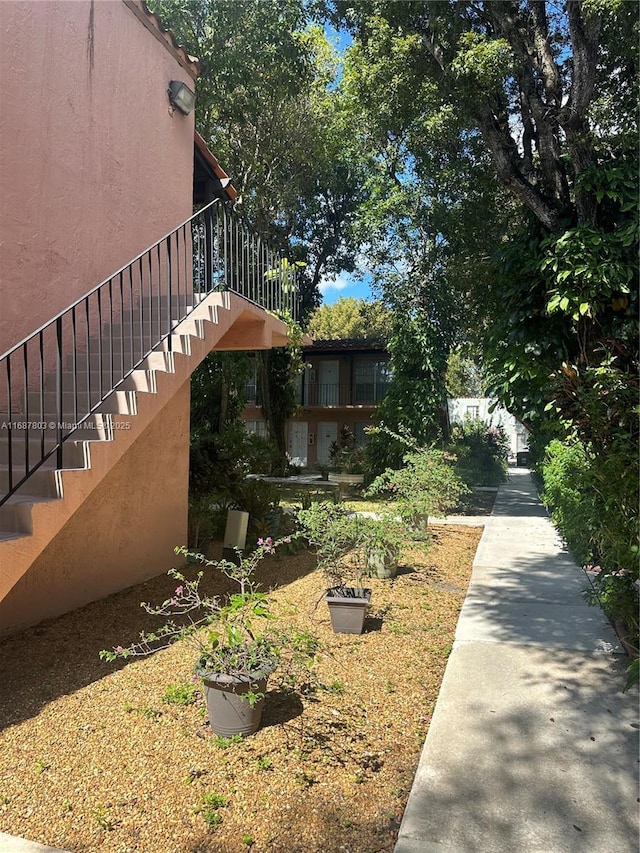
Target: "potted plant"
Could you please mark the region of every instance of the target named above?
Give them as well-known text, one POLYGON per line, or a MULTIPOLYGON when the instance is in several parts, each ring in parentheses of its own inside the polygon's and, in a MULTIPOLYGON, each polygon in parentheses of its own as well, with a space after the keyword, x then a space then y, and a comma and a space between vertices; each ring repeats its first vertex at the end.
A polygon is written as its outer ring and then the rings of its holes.
POLYGON ((362 549, 366 574, 382 579, 387 579, 395 577, 397 573, 402 541, 402 536, 400 528, 391 517, 382 516, 378 518, 361 517, 359 527, 359 544, 362 549))
POLYGON ((363 483, 364 479, 363 467, 364 463, 364 458, 362 450, 356 447, 355 437, 348 425, 342 425, 338 439, 331 444, 329 455, 330 468, 329 479, 341 485, 353 485, 363 483))
POLYGON ((310 508, 298 511, 297 518, 304 536, 316 547, 318 566, 323 572, 329 584, 323 596, 328 605, 333 630, 337 633, 362 633, 364 621, 371 597, 371 589, 361 586, 358 559, 361 519, 341 506, 324 502, 312 504, 310 508), (356 586, 349 585, 346 580, 355 573, 356 586), (355 558, 355 566, 347 561, 350 555, 355 558))
POLYGON ((183 546, 176 549, 176 553, 194 557, 207 569, 212 567, 234 582, 237 589, 224 598, 206 595, 200 590, 206 571, 200 570, 193 581, 177 569, 171 569, 168 574, 178 582, 172 597, 156 608, 146 603, 140 604, 148 613, 164 617, 166 621, 162 628, 152 633, 142 633, 140 641, 126 648, 121 646, 99 653, 104 661, 149 654, 187 637, 194 643, 197 654, 195 673, 202 679, 211 728, 215 733, 225 737, 250 735, 259 728, 268 678, 277 667, 287 637, 286 632, 269 630, 271 617, 268 595, 260 591, 254 579, 255 572, 261 560, 268 554, 273 554, 278 546, 291 541, 290 536, 277 541, 258 539, 258 547, 246 557, 239 550, 237 563, 227 560, 210 560, 201 554, 195 554, 183 546))

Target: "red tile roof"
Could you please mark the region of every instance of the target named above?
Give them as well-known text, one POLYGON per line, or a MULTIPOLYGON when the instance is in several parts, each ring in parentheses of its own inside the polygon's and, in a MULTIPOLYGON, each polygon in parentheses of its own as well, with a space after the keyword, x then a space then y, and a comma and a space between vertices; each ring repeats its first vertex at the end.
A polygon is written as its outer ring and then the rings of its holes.
MULTIPOLYGON (((203 137, 195 130, 194 137, 195 145, 201 155, 211 168, 216 176, 220 181, 229 180, 229 176, 226 173, 215 156, 209 149, 203 137)), ((229 199, 234 200, 237 196, 237 191, 230 182, 225 188, 225 193, 229 199)))
POLYGON ((185 49, 179 45, 172 33, 164 26, 159 16, 149 10, 144 0, 122 0, 125 4, 158 41, 166 47, 183 68, 195 80, 199 74, 199 62, 197 58, 189 55, 185 49))

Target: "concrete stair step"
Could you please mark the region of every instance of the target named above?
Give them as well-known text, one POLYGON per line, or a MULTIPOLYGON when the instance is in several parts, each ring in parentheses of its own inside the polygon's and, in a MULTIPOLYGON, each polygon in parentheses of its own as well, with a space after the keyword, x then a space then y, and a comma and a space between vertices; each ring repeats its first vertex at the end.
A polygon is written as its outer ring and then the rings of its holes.
MULTIPOLYGON (((57 411, 59 402, 55 391, 45 391, 42 397, 37 392, 28 392, 28 410, 30 414, 30 420, 41 421, 76 421, 86 413, 87 407, 86 395, 63 392, 62 397, 62 412, 57 411)), ((95 409, 99 413, 134 415, 137 410, 135 395, 135 391, 112 391, 106 399, 95 409)), ((97 402, 97 394, 93 402, 97 402)))
MULTIPOLYGON (((31 465, 42 456, 43 444, 39 435, 39 438, 19 439, 12 438, 11 453, 12 465, 20 467, 24 466, 27 456, 31 465)), ((63 468, 88 468, 90 463, 88 440, 78 441, 67 440, 63 445, 63 468)), ((0 466, 9 465, 9 442, 7 436, 3 437, 0 431, 0 466)), ((45 430, 44 441, 44 454, 55 446, 56 441, 52 434, 45 430)), ((57 467, 55 454, 43 463, 43 467, 48 469, 57 467)))
MULTIPOLYGON (((25 483, 17 489, 16 494, 48 498, 57 498, 62 496, 62 487, 59 470, 48 468, 44 469, 40 468, 30 475, 25 483)), ((10 471, 7 465, 0 467, 0 495, 6 494, 10 487, 10 471)), ((12 465, 12 472, 11 485, 15 486, 16 481, 20 480, 25 474, 24 467, 12 465)))
MULTIPOLYGON (((123 364, 125 373, 135 366, 149 350, 154 341, 147 341, 143 350, 139 344, 133 348, 125 347, 123 361, 123 350, 118 346, 114 346, 113 357, 108 346, 100 352, 95 338, 92 343, 88 358, 86 353, 79 354, 76 360, 76 367, 81 360, 85 371, 87 363, 91 370, 97 370, 100 363, 103 369, 110 369, 113 360, 114 373, 122 375, 123 370, 123 364)), ((162 363, 157 366, 148 361, 151 355, 161 355, 165 353, 171 357, 174 353, 187 355, 191 354, 190 340, 189 335, 171 335, 171 347, 167 338, 154 347, 146 357, 144 362, 147 368, 163 369, 162 363)), ((65 369, 73 370, 73 362, 72 355, 67 355, 65 369)))
MULTIPOLYGON (((104 366, 101 374, 97 369, 87 372, 86 365, 80 365, 75 374, 69 371, 64 371, 62 375, 62 388, 72 393, 75 385, 78 394, 86 403, 88 390, 92 393, 92 398, 96 398, 96 393, 100 388, 100 382, 105 392, 110 386, 110 382, 117 379, 119 373, 112 377, 110 369, 104 366)), ((135 370, 118 383, 117 390, 122 391, 138 391, 147 393, 154 392, 156 387, 155 376, 155 371, 149 370, 135 370)), ((49 373, 45 378, 45 391, 55 391, 57 386, 57 376, 49 373)))
MULTIPOLYGON (((102 347, 110 352, 112 341, 115 352, 123 351, 128 352, 141 350, 141 342, 152 342, 168 334, 170 330, 167 324, 152 321, 143 325, 142 334, 139 328, 118 324, 103 328, 102 347)), ((203 337, 204 333, 204 322, 211 322, 210 317, 195 317, 191 316, 180 322, 180 334, 185 334, 203 337)), ((90 349, 94 351, 98 347, 97 336, 90 338, 90 349)))

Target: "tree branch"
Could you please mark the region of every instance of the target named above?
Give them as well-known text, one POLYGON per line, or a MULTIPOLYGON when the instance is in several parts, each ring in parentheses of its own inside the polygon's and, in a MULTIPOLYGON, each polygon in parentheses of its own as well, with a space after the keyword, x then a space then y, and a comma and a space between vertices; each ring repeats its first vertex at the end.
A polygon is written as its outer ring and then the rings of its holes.
POLYGON ((478 109, 478 120, 480 129, 491 151, 498 178, 508 188, 526 205, 549 231, 555 231, 559 228, 560 215, 556 207, 548 203, 538 191, 526 180, 521 172, 517 148, 507 128, 501 127, 499 120, 487 103, 478 109))

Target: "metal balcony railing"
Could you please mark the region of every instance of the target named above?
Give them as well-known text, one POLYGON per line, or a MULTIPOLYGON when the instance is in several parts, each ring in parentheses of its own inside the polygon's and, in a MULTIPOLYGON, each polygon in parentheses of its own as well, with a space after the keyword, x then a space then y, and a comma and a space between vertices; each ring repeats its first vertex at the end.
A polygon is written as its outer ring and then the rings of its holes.
POLYGON ((250 232, 233 212, 216 199, 0 357, 0 474, 0 506, 48 459, 55 459, 55 468, 63 468, 63 444, 98 411, 107 398, 156 348, 172 351, 174 330, 193 311, 202 295, 217 291, 232 291, 269 311, 287 311, 295 317, 297 304, 296 269, 260 237, 250 232))
POLYGON ((351 384, 310 383, 302 389, 301 404, 306 406, 329 407, 352 406, 370 406, 375 405, 383 399, 388 389, 388 383, 363 383, 355 382, 351 384))

